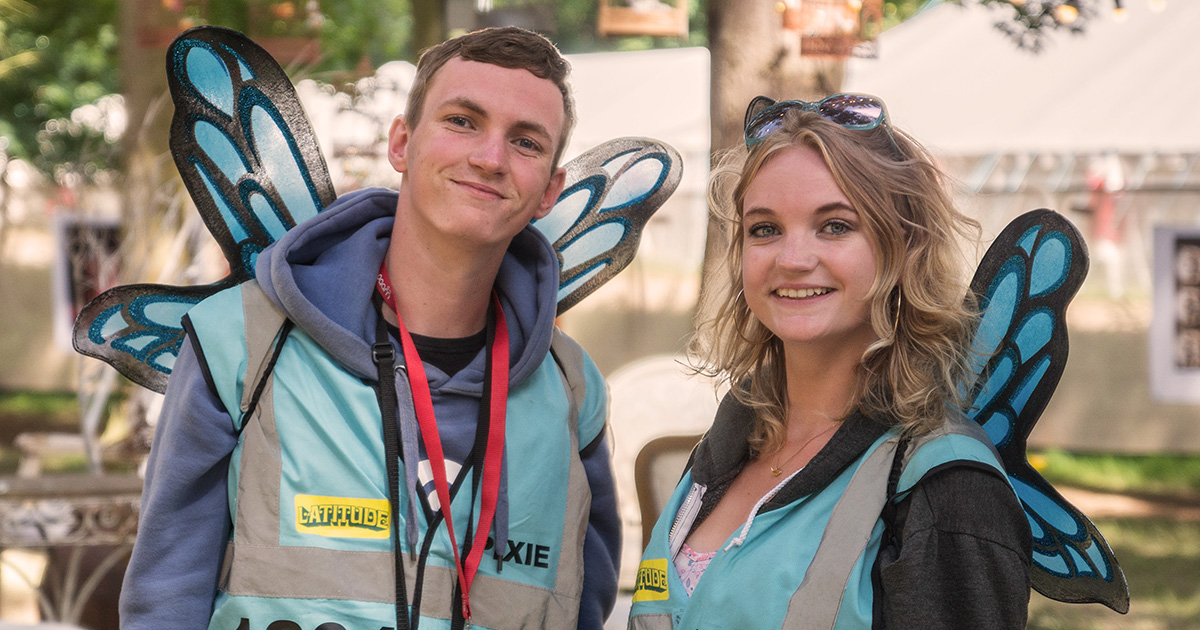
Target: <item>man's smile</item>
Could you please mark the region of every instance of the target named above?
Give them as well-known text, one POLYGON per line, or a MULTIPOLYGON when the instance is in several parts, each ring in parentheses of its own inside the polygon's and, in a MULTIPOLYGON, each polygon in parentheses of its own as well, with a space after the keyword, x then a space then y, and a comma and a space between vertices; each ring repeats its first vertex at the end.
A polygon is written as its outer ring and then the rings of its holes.
POLYGON ((465 189, 470 193, 476 196, 492 199, 503 199, 506 197, 500 191, 487 185, 475 182, 462 180, 451 180, 459 186, 465 189))

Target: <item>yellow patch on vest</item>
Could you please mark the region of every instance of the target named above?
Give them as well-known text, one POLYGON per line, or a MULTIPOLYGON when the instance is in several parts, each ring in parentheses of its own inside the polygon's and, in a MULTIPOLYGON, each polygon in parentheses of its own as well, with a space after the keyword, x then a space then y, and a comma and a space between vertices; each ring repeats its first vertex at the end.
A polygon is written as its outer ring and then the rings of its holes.
POLYGON ((391 533, 390 504, 387 499, 368 499, 303 495, 295 495, 296 529, 302 533, 313 534, 327 537, 387 539, 391 533))
POLYGON ((650 559, 641 561, 637 574, 635 591, 632 598, 633 602, 666 600, 669 596, 667 566, 667 559, 650 559))

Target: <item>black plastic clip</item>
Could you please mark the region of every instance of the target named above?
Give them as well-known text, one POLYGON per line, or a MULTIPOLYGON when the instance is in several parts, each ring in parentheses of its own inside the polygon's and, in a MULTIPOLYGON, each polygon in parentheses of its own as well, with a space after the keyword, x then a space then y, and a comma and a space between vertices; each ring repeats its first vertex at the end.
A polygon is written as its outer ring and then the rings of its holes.
POLYGON ((373 362, 377 365, 392 365, 395 360, 395 350, 390 341, 373 344, 372 349, 372 356, 373 362))

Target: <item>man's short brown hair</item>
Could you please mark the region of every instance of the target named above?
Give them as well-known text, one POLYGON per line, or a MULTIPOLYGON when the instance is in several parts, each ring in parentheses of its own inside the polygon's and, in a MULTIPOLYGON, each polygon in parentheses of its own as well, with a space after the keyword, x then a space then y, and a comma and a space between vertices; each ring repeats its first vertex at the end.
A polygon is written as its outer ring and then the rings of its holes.
POLYGON ((415 128, 419 121, 427 92, 436 72, 452 58, 459 57, 465 60, 486 63, 506 68, 527 70, 538 77, 553 82, 558 88, 563 97, 564 119, 561 137, 555 151, 553 163, 557 166, 575 122, 574 102, 566 79, 571 68, 556 46, 542 35, 516 27, 483 28, 429 48, 422 52, 417 65, 417 72, 407 101, 406 118, 409 128, 415 128))

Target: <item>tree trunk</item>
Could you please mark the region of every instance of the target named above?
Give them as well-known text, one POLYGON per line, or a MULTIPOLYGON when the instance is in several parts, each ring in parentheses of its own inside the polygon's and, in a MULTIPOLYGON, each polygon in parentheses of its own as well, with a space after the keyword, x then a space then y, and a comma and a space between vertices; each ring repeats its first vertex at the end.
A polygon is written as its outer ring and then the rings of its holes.
POLYGON ((0 250, 4 245, 6 236, 9 231, 9 227, 10 219, 8 210, 10 206, 11 187, 7 181, 7 172, 10 161, 8 155, 0 148, 0 250))
POLYGON ((412 0, 413 24, 413 50, 419 53, 446 40, 445 13, 445 0, 412 0))
POLYGON ((175 195, 184 194, 169 148, 170 125, 174 110, 169 93, 166 75, 166 47, 144 46, 139 40, 140 2, 123 1, 119 12, 121 84, 128 122, 121 140, 125 164, 122 175, 121 197, 123 206, 120 277, 122 283, 144 281, 149 274, 147 268, 156 264, 152 254, 157 246, 154 235, 161 231, 172 235, 179 227, 177 223, 164 224, 175 195))
MULTIPOLYGON (((813 100, 838 91, 843 81, 844 65, 841 59, 800 57, 799 33, 782 29, 782 16, 776 9, 776 3, 769 0, 708 0, 707 9, 709 47, 711 58, 711 146, 714 166, 720 153, 743 143, 743 120, 746 106, 753 97, 763 94, 777 100, 796 99, 813 100)), ((705 252, 704 283, 707 287, 712 264, 721 265, 720 257, 725 248, 725 240, 718 223, 710 220, 705 252)))

